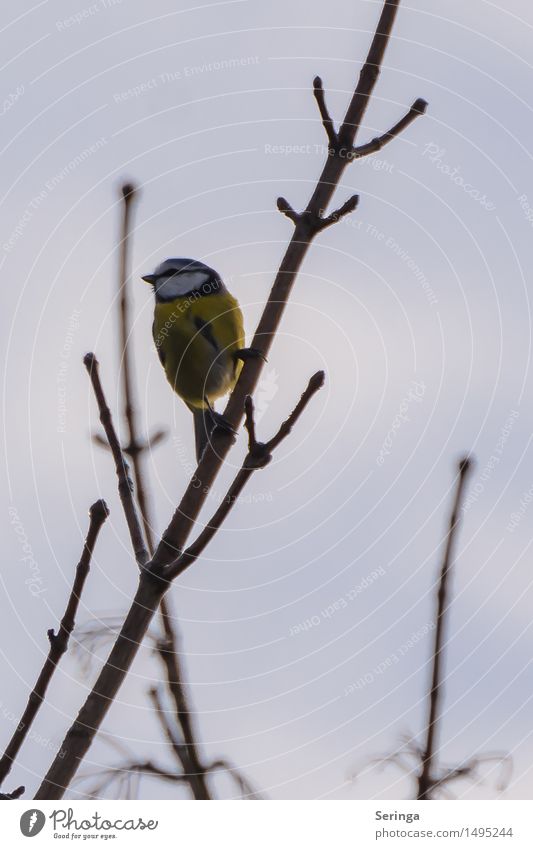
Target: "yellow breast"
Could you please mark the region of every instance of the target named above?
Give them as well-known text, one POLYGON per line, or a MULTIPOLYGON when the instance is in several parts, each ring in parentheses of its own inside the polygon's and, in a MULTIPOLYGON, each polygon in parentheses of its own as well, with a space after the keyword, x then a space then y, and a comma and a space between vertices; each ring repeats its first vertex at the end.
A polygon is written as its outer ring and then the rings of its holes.
POLYGON ((242 363, 236 363, 233 354, 238 349, 244 347, 244 331, 242 314, 238 302, 228 292, 203 296, 186 296, 167 303, 156 303, 153 330, 154 340, 168 380, 174 389, 191 407, 204 407, 206 398, 211 402, 233 389, 242 363))

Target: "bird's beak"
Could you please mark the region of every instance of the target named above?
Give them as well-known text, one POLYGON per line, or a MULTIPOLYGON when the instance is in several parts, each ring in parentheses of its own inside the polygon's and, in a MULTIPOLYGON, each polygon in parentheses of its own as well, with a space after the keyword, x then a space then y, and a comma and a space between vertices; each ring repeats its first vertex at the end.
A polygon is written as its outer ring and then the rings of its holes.
POLYGON ((149 284, 154 285, 156 280, 156 276, 153 274, 148 274, 140 278, 144 281, 149 284))

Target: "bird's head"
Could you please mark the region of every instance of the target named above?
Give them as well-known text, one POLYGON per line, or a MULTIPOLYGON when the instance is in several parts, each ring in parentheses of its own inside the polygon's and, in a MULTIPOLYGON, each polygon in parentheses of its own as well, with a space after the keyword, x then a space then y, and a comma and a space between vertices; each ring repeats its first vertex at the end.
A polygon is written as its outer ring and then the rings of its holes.
POLYGON ((153 273, 145 275, 142 279, 153 286, 156 302, 170 302, 180 297, 184 297, 194 292, 201 296, 211 294, 222 291, 224 285, 216 271, 200 261, 187 258, 170 258, 159 264, 153 273))

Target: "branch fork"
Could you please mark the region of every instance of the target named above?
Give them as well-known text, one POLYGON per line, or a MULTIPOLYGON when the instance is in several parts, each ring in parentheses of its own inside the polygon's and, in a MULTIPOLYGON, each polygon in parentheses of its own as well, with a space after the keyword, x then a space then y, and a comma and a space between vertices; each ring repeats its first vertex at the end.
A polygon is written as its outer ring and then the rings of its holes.
POLYGON ((281 197, 277 198, 277 208, 281 212, 293 222, 296 227, 306 231, 306 235, 312 237, 328 227, 336 223, 356 209, 359 199, 359 195, 352 195, 343 205, 330 214, 324 217, 322 209, 316 212, 308 208, 300 213, 296 212, 285 198, 281 197))

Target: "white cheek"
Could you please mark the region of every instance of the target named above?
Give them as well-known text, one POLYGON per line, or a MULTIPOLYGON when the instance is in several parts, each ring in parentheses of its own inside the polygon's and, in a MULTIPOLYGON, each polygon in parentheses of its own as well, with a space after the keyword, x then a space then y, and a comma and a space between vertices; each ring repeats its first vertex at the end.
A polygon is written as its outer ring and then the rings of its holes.
POLYGON ((158 289, 162 297, 166 299, 172 299, 183 296, 200 287, 209 280, 209 275, 204 272, 198 271, 191 271, 174 275, 166 280, 162 280, 158 285, 158 289))

